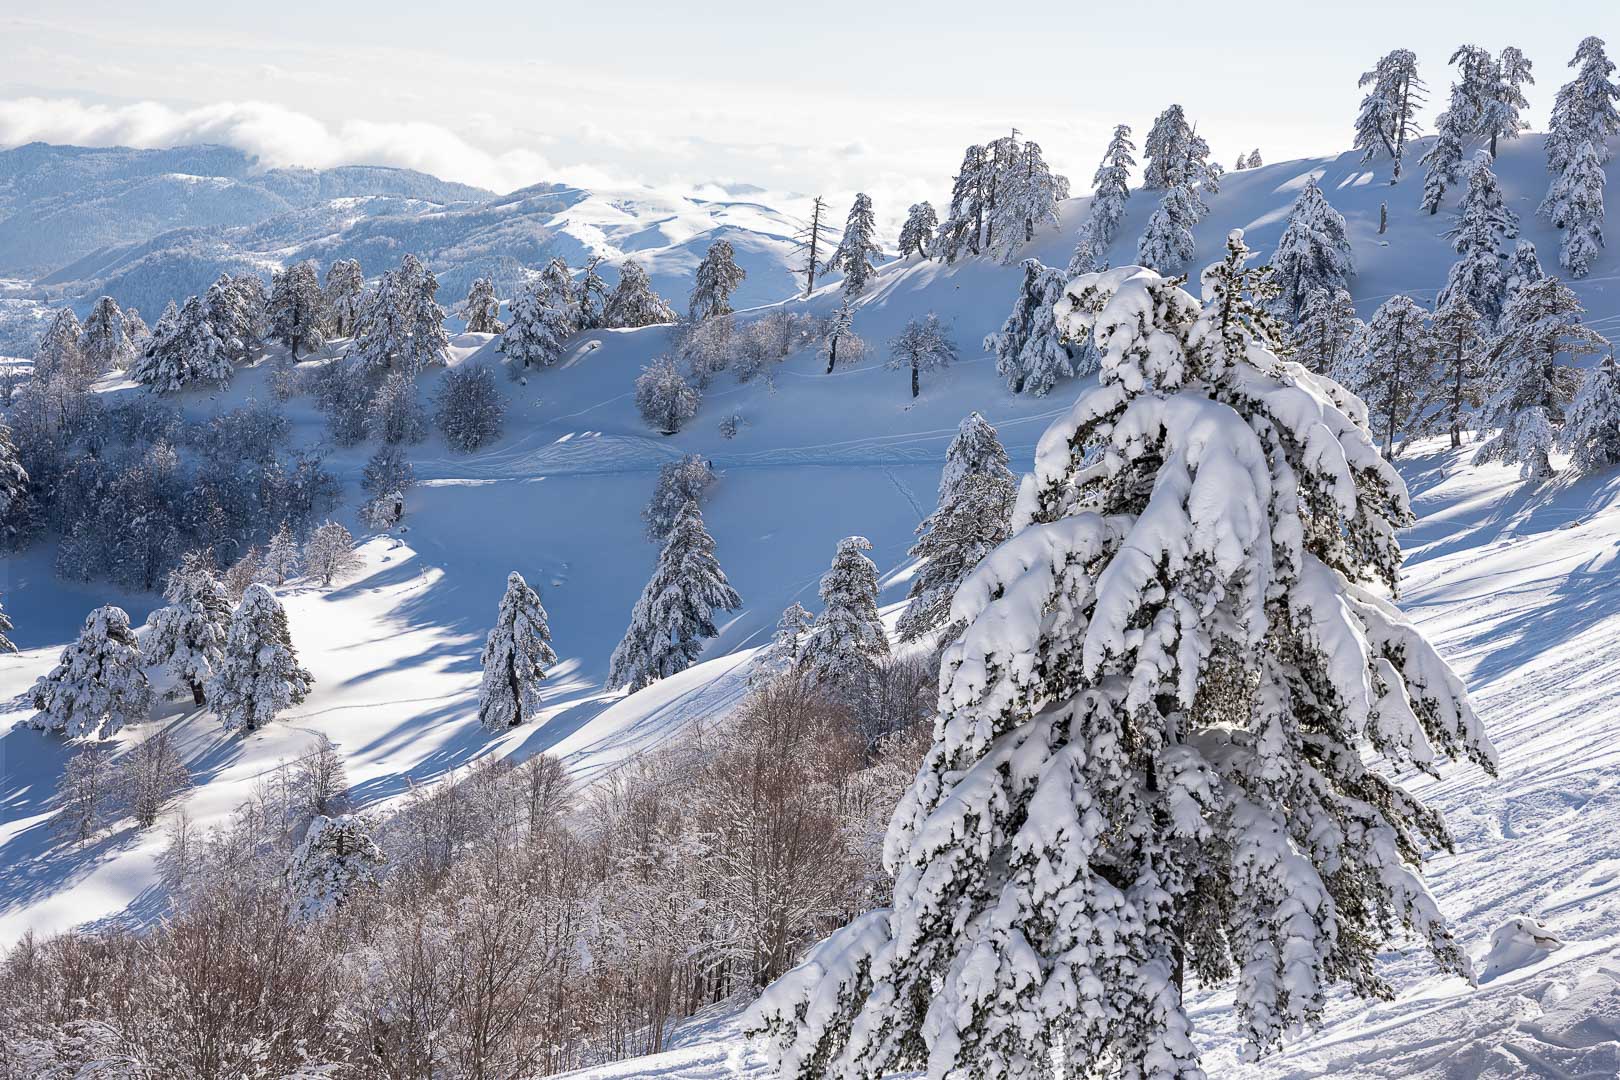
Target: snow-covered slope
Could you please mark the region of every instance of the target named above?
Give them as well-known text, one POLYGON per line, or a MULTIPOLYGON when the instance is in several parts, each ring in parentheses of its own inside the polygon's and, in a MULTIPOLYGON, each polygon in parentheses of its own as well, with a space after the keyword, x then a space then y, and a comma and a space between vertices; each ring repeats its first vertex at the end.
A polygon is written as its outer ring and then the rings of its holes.
MULTIPOLYGON (((739 667, 792 599, 816 609, 815 586, 842 535, 871 537, 889 604, 903 599, 912 528, 931 509, 943 450, 962 415, 977 408, 998 426, 1016 466, 1026 466, 1040 431, 1073 397, 1065 385, 1043 400, 1009 395, 978 343, 1005 317, 1021 272, 979 260, 946 265, 911 260, 884 266, 858 307, 855 330, 877 347, 878 360, 828 375, 808 352, 744 387, 722 375, 689 428, 670 439, 650 434, 633 409, 632 382, 642 363, 668 346, 665 328, 582 335, 562 365, 513 385, 506 437, 474 456, 449 453, 436 438, 408 452, 425 485, 413 494, 404 533, 367 540, 365 573, 328 591, 298 584, 287 597, 293 636, 318 682, 312 696, 263 733, 228 739, 213 718, 167 702, 153 722, 172 725, 199 780, 185 807, 196 822, 219 820, 280 760, 299 755, 319 731, 339 744, 358 798, 374 805, 484 754, 557 752, 581 775, 595 774, 740 695, 739 667), (656 556, 638 521, 658 464, 684 452, 712 458, 721 478, 704 510, 721 562, 745 601, 697 668, 628 698, 600 691, 608 657, 656 556), (549 689, 545 719, 498 737, 475 724, 478 650, 511 568, 541 588, 562 660, 549 689), (906 373, 881 368, 882 342, 929 309, 939 312, 963 352, 960 365, 924 377, 922 397, 911 400, 906 373), (735 440, 720 437, 718 422, 736 413, 745 424, 735 440)), ((1442 1073, 1441 1051, 1476 1037, 1520 1042, 1573 1075, 1612 1075, 1618 1035, 1596 1020, 1603 968, 1620 972, 1620 670, 1620 610, 1613 558, 1620 545, 1620 480, 1610 477, 1524 490, 1509 469, 1467 467, 1463 458, 1436 449, 1404 465, 1423 519, 1410 531, 1407 603, 1468 680, 1504 759, 1503 779, 1489 783, 1469 769, 1448 771, 1436 794, 1458 833, 1459 853, 1433 864, 1435 888, 1477 955, 1498 923, 1530 913, 1568 943, 1535 966, 1504 972, 1475 993, 1427 978, 1418 962, 1393 957, 1400 1000, 1388 1006, 1335 1008, 1327 1027, 1257 1073, 1280 1075, 1486 1075, 1497 1051, 1484 1047, 1461 1072, 1442 1073)), ((139 919, 161 908, 152 862, 161 838, 120 834, 79 850, 55 843, 46 825, 47 801, 71 749, 17 724, 28 712, 18 696, 52 662, 90 608, 113 599, 140 621, 155 600, 55 581, 44 547, 6 562, 0 585, 24 655, 0 658, 0 940, 126 912, 139 919)), ((1394 186, 1347 155, 1229 174, 1198 234, 1198 266, 1215 256, 1228 229, 1243 226, 1257 250, 1270 252, 1297 189, 1313 174, 1349 223, 1360 273, 1352 288, 1363 316, 1396 291, 1431 301, 1453 256, 1443 238, 1456 194, 1436 218, 1420 212, 1415 181, 1394 186), (1377 235, 1379 202, 1389 201, 1390 231, 1377 235)), ((706 226, 769 236, 777 220, 745 203, 627 206, 585 192, 559 199, 545 215, 548 231, 657 262, 701 255, 706 226)), ((1545 185, 1538 137, 1505 146, 1497 173, 1549 268, 1556 264, 1557 235, 1531 216, 1545 185)), ((684 1059, 621 1066, 606 1075, 731 1075, 754 1059, 723 1038, 676 1052, 684 1059)), ((1576 287, 1600 331, 1620 329, 1613 255, 1576 287)), ((1258 1075, 1236 1062, 1226 1010, 1212 997, 1197 1017, 1220 1075, 1258 1075)), ((1062 266, 1086 203, 1066 203, 1062 227, 1039 235, 1027 253, 1062 266)), ((1111 262, 1129 262, 1152 199, 1136 193, 1111 262)), ((248 370, 219 401, 187 400, 194 414, 262 393, 263 370, 248 370)), ((364 447, 327 457, 349 486, 344 518, 351 526, 364 447)), ((305 399, 292 403, 300 439, 318 439, 319 422, 305 399)), ((780 302, 824 313, 838 301, 836 281, 807 301, 780 302)), ((457 364, 493 347, 476 334, 456 338, 457 364)))

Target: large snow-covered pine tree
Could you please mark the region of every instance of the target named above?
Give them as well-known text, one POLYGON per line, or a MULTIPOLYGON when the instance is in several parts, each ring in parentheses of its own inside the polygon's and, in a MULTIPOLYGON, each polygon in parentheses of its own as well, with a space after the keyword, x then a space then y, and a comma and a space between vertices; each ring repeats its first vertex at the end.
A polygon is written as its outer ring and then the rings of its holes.
POLYGON ((934 744, 893 818, 884 852, 894 899, 828 938, 764 994, 748 1020, 784 1080, 852 1080, 925 1067, 929 1075, 1035 1080, 1053 1075, 1202 1080, 1184 989, 1231 986, 1238 1032, 1260 1053, 1321 1016, 1335 981, 1361 996, 1387 996, 1378 957, 1393 935, 1406 931, 1445 971, 1469 975, 1470 963, 1417 872, 1424 850, 1450 845, 1441 816, 1391 779, 1395 769, 1465 757, 1493 769, 1495 756, 1457 678, 1390 599, 1401 563, 1394 530, 1412 520, 1405 488, 1332 384, 1274 356, 1249 315, 1264 286, 1235 233, 1230 258, 1205 273, 1202 304, 1155 272, 1129 266, 1079 278, 1062 318, 1100 342, 1103 375, 1043 437, 1018 502, 1013 535, 962 584, 950 614, 968 628, 944 653, 934 744))
POLYGON ((496 296, 493 283, 488 277, 479 277, 472 280, 467 297, 463 303, 463 309, 467 332, 499 335, 504 332, 506 326, 499 320, 500 302, 496 296))
POLYGON ((271 335, 287 346, 294 360, 301 355, 321 348, 325 343, 328 313, 315 265, 305 260, 273 275, 268 303, 268 317, 271 335))
POLYGON ((633 610, 627 632, 612 654, 606 686, 611 689, 624 688, 632 692, 691 667, 701 654, 704 641, 718 634, 713 615, 718 611, 731 611, 741 606, 741 599, 730 585, 715 556, 715 540, 707 533, 696 500, 687 500, 674 523, 654 571, 633 610))
POLYGON ((635 259, 626 259, 620 266, 620 280, 605 301, 601 319, 602 325, 611 328, 632 328, 676 322, 678 317, 668 303, 654 291, 645 269, 635 259))
POLYGON ((869 540, 857 535, 840 540, 829 570, 820 581, 820 595, 823 605, 804 641, 800 659, 808 679, 835 692, 856 695, 867 689, 880 661, 890 654, 889 644, 878 607, 878 569, 865 553, 873 548, 869 540))
POLYGON ((520 364, 524 368, 543 368, 552 366, 562 357, 567 340, 574 333, 577 311, 567 293, 560 293, 543 282, 535 282, 522 290, 512 303, 510 321, 503 332, 497 347, 511 364, 520 364))
POLYGON ((938 227, 936 211, 930 202, 924 201, 910 206, 898 240, 898 252, 901 259, 913 254, 923 258, 930 257, 935 232, 938 227))
POLYGON ((1354 271, 1354 262, 1344 217, 1333 209, 1312 174, 1294 202, 1289 219, 1271 259, 1278 296, 1274 309, 1279 316, 1291 321, 1299 316, 1311 291, 1320 288, 1335 292, 1345 288, 1354 271))
POLYGON ((178 684, 190 690, 195 705, 205 704, 204 688, 221 661, 232 613, 230 597, 214 570, 210 555, 189 553, 178 568, 170 573, 163 594, 168 606, 152 611, 147 620, 149 630, 142 650, 147 665, 165 665, 178 684))
POLYGON ((730 301, 731 296, 746 277, 746 271, 736 264, 733 245, 725 239, 716 239, 710 246, 695 273, 693 289, 689 299, 689 316, 695 321, 728 315, 733 311, 730 301))
POLYGON ((1357 315, 1352 298, 1347 290, 1318 288, 1307 294, 1300 318, 1291 336, 1295 358, 1316 373, 1341 382, 1346 380, 1357 356, 1366 327, 1357 315))
POLYGON ((756 689, 796 670, 799 665, 804 642, 814 621, 809 611, 796 601, 783 611, 769 644, 758 652, 750 664, 748 675, 749 685, 756 689))
POLYGON ((358 259, 339 259, 328 265, 323 290, 323 297, 332 336, 341 338, 351 336, 357 328, 364 305, 365 281, 358 259))
MULTIPOLYGON (((1381 152, 1392 160, 1392 184, 1401 177, 1406 142, 1421 134, 1414 117, 1426 98, 1426 87, 1417 73, 1417 57, 1411 50, 1400 49, 1384 55, 1373 69, 1360 75, 1359 86, 1370 88, 1362 101, 1355 127, 1354 148, 1363 151, 1362 162, 1371 161, 1381 152)), ((1259 153, 1257 149, 1247 164, 1251 169, 1259 165, 1259 153)))
POLYGON ((349 815, 332 816, 316 815, 309 825, 303 839, 290 856, 285 874, 291 920, 304 923, 328 916, 362 890, 378 888, 386 858, 359 818, 349 815))
POLYGON ((1620 372, 1612 352, 1600 364, 1587 371, 1570 407, 1566 422, 1560 434, 1559 446, 1571 454, 1571 464, 1581 472, 1593 472, 1620 466, 1620 372))
POLYGON ((130 340, 128 323, 123 312, 111 296, 103 296, 98 299, 85 320, 81 342, 81 351, 88 370, 98 373, 128 368, 134 361, 136 352, 134 343, 130 340))
POLYGON ((1567 362, 1605 350, 1609 343, 1598 333, 1580 322, 1584 310, 1572 290, 1557 278, 1547 278, 1523 288, 1510 303, 1483 364, 1494 373, 1493 388, 1482 411, 1482 426, 1495 431, 1474 456, 1476 463, 1495 462, 1520 465, 1521 476, 1534 482, 1552 475, 1551 455, 1580 382, 1579 372, 1567 362))
POLYGON ((1435 312, 1428 330, 1429 352, 1433 367, 1431 375, 1435 395, 1442 400, 1442 406, 1434 415, 1435 425, 1449 433, 1452 448, 1460 447, 1468 411, 1480 404, 1481 356, 1484 344, 1484 319, 1464 296, 1455 296, 1443 302, 1435 312))
POLYGON ((1506 303, 1507 283, 1504 265, 1503 241, 1518 236, 1518 219, 1506 203, 1487 156, 1482 152, 1470 170, 1467 190, 1459 206, 1459 220, 1449 234, 1460 257, 1448 273, 1448 278, 1437 299, 1437 307, 1444 307, 1455 299, 1465 299, 1474 309, 1493 323, 1499 318, 1506 303))
POLYGON ((83 349, 84 330, 74 312, 68 308, 62 308, 51 320, 35 348, 32 374, 43 383, 61 378, 78 385, 88 384, 98 374, 86 360, 83 349))
POLYGON ((223 658, 206 688, 207 698, 226 731, 250 732, 266 725, 281 711, 306 699, 314 677, 299 665, 284 608, 264 583, 249 584, 233 616, 227 634, 223 658))
POLYGON ((915 640, 945 625, 957 587, 985 556, 1007 538, 1017 485, 995 428, 976 411, 963 420, 947 451, 935 511, 917 527, 917 541, 907 553, 922 563, 911 582, 908 606, 897 624, 901 641, 915 640))
POLYGON ((226 343, 208 316, 207 307, 201 298, 194 296, 187 299, 171 326, 166 328, 161 320, 141 357, 130 371, 131 378, 158 393, 173 393, 204 382, 222 387, 229 383, 233 370, 226 343))
POLYGON ((1172 273, 1185 267, 1195 254, 1195 242, 1192 230, 1203 212, 1196 193, 1187 185, 1177 184, 1169 188, 1150 217, 1138 245, 1138 259, 1144 265, 1166 273, 1172 273))
POLYGON ((876 227, 872 201, 866 193, 857 193, 847 219, 843 234, 837 247, 825 263, 824 270, 841 272, 843 276, 842 290, 846 297, 854 297, 863 292, 882 255, 876 240, 876 227))
POLYGON ((0 421, 0 551, 10 550, 22 544, 30 533, 32 504, 30 493, 30 477, 22 462, 10 427, 0 421))
POLYGON ((1062 272, 1044 266, 1034 258, 1023 263, 1024 275, 1012 309, 999 332, 987 336, 984 341, 985 350, 996 355, 997 371, 1013 393, 1029 392, 1036 396, 1045 396, 1060 379, 1091 372, 1076 370, 1070 344, 1066 342, 1055 318, 1055 305, 1062 295, 1066 280, 1062 272))
POLYGON ((538 594, 517 571, 512 571, 480 659, 482 669, 478 713, 480 722, 486 730, 501 731, 536 717, 539 708, 538 689, 548 669, 558 658, 551 645, 548 617, 538 594))
POLYGON ((1142 187, 1148 190, 1168 190, 1181 185, 1193 183, 1194 178, 1188 178, 1189 143, 1193 133, 1181 105, 1177 104, 1169 107, 1157 117, 1144 142, 1143 151, 1146 162, 1142 187))
POLYGON ((151 689, 144 671, 144 661, 127 612, 109 604, 89 613, 76 640, 65 648, 56 667, 36 681, 29 693, 30 704, 38 711, 27 721, 31 727, 73 738, 89 736, 107 738, 117 734, 124 726, 145 721, 151 701, 151 689))
POLYGON ((1130 191, 1129 184, 1132 171, 1136 166, 1130 126, 1117 124, 1093 179, 1093 191, 1089 217, 1092 227, 1091 240, 1097 250, 1106 250, 1116 237, 1124 217, 1130 191))
POLYGON ((1395 295, 1380 306, 1368 324, 1362 340, 1363 355, 1348 376, 1347 386, 1365 401, 1370 427, 1386 458, 1393 458, 1397 451, 1396 441, 1403 435, 1413 434, 1425 408, 1430 404, 1434 389, 1426 324, 1429 313, 1405 295, 1395 295))

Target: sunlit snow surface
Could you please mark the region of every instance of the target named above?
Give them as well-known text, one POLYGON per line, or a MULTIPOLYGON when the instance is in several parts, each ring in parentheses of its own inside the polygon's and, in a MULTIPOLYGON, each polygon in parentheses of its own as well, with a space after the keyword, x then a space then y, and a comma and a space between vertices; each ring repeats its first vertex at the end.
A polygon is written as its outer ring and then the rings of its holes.
MULTIPOLYGON (((298 582, 284 593, 294 640, 318 681, 308 701, 248 738, 227 738, 211 716, 165 701, 151 723, 171 725, 199 782, 184 808, 200 824, 223 819, 279 761, 302 754, 319 731, 339 745, 358 799, 375 806, 485 754, 558 753, 578 776, 593 776, 739 698, 745 659, 795 598, 816 610, 815 586, 842 535, 871 537, 890 607, 904 598, 912 529, 932 507, 944 449, 963 414, 977 408, 999 427, 1016 469, 1028 469, 1039 434, 1074 398, 1065 384, 1044 400, 1009 396, 978 343, 1006 316, 1021 270, 977 261, 948 266, 910 261, 883 267, 861 303, 854 328, 877 349, 877 360, 829 375, 808 351, 777 369, 774 386, 718 378, 689 429, 670 439, 650 434, 634 412, 631 382, 642 364, 668 346, 665 329, 583 335, 560 367, 502 386, 512 397, 506 437, 475 456, 450 453, 436 437, 406 451, 424 484, 410 495, 405 532, 374 537, 353 521, 366 446, 328 455, 348 490, 337 516, 364 538, 365 573, 325 591, 298 582), (628 698, 599 690, 609 654, 656 557, 638 521, 659 463, 689 451, 712 459, 721 477, 704 509, 720 561, 745 601, 696 668, 628 698), (510 569, 542 590, 561 660, 548 685, 546 717, 501 737, 484 734, 475 721, 478 653, 510 569), (962 364, 925 377, 921 399, 908 398, 908 374, 881 368, 883 342, 926 310, 939 311, 962 351, 962 364), (736 412, 745 423, 733 441, 719 437, 719 420, 736 412)), ((1620 473, 1525 488, 1510 469, 1470 467, 1467 453, 1425 443, 1401 462, 1421 520, 1403 536, 1408 558, 1403 604, 1464 677, 1502 758, 1500 779, 1452 766, 1439 782, 1406 778, 1447 813, 1458 849, 1429 863, 1428 880, 1477 961, 1502 923, 1526 914, 1565 944, 1528 965, 1496 971, 1477 989, 1432 975, 1418 952, 1391 954, 1385 970, 1399 997, 1374 1007, 1336 999, 1322 1028, 1256 1065, 1241 1063, 1227 997, 1199 995, 1195 1016, 1210 1072, 1219 1077, 1608 1077, 1620 1075, 1620 510, 1620 473)), ((55 842, 44 818, 70 748, 18 724, 29 713, 20 695, 50 665, 94 605, 117 601, 140 623, 156 599, 55 580, 49 549, 0 563, 0 591, 23 655, 0 658, 0 942, 107 917, 147 920, 164 909, 153 865, 162 836, 120 832, 79 849, 55 842)), ((1453 256, 1444 240, 1456 194, 1435 218, 1419 211, 1415 178, 1393 188, 1348 156, 1229 174, 1198 232, 1200 265, 1215 257, 1230 226, 1247 226, 1252 246, 1269 254, 1304 175, 1313 171, 1349 224, 1360 274, 1352 287, 1363 318, 1394 291, 1431 303, 1453 256), (1376 234, 1381 201, 1389 201, 1389 233, 1376 234)), ((698 1078, 758 1075, 764 1067, 727 1021, 711 1019, 680 1034, 669 1054, 589 1071, 589 1076, 698 1078)), ((1546 184, 1538 138, 1505 145, 1497 173, 1549 269, 1556 265, 1557 234, 1531 216, 1546 184)), ((1600 332, 1620 333, 1620 257, 1611 249, 1577 290, 1600 332)), ((1063 266, 1085 201, 1074 201, 1061 228, 1039 236, 1027 254, 1063 266)), ((264 371, 250 370, 220 399, 186 398, 193 416, 264 393, 264 371)), ((1128 263, 1153 199, 1136 192, 1111 262, 1128 263)), ((290 404, 300 443, 320 439, 320 419, 305 398, 290 404)), ((456 337, 455 363, 496 359, 486 338, 456 337)), ((838 302, 836 281, 806 305, 821 314, 838 302)))

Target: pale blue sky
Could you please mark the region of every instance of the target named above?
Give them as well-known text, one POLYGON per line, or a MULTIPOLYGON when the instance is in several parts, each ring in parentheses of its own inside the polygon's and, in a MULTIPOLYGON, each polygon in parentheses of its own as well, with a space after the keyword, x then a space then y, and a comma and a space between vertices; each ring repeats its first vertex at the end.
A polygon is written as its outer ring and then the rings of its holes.
POLYGON ((1539 127, 1580 37, 1620 31, 1611 3, 1345 3, 965 4, 824 3, 804 5, 710 2, 697 15, 647 0, 566 4, 487 0, 474 4, 404 4, 373 1, 241 5, 190 0, 75 0, 70 14, 0 0, 0 143, 32 140, 151 144, 206 139, 237 144, 273 162, 324 165, 355 160, 414 165, 445 176, 505 189, 541 180, 689 185, 708 180, 751 182, 776 190, 846 193, 863 187, 890 204, 941 195, 963 147, 1017 124, 1083 191, 1111 126, 1129 122, 1140 136, 1165 104, 1181 102, 1224 164, 1257 145, 1269 161, 1346 149, 1362 72, 1391 47, 1413 48, 1438 103, 1450 82, 1445 61, 1457 43, 1521 47, 1536 64, 1530 118, 1539 127))

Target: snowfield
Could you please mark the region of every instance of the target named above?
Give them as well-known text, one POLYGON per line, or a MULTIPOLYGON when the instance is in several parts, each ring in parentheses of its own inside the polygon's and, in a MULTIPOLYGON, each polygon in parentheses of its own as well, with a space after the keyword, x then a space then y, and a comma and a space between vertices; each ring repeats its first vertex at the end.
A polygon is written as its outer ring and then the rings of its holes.
MULTIPOLYGON (((1044 398, 1010 395, 980 343, 1006 316, 1022 271, 971 258, 951 266, 912 259, 884 265, 858 305, 854 328, 875 351, 862 365, 830 373, 808 350, 745 386, 722 374, 706 392, 696 419, 673 438, 650 433, 633 406, 632 383, 641 366, 667 347, 667 328, 583 333, 559 366, 501 386, 510 397, 505 436, 473 455, 451 452, 437 435, 406 452, 419 477, 402 528, 377 536, 354 520, 368 444, 326 456, 347 491, 337 517, 363 539, 364 571, 325 590, 300 579, 283 591, 294 642, 316 681, 310 697, 260 732, 230 737, 211 714, 165 699, 149 722, 171 728, 197 781, 182 805, 195 824, 219 823, 277 769, 327 735, 342 751, 356 802, 374 808, 485 755, 557 754, 583 782, 741 698, 747 661, 794 599, 816 610, 816 586, 842 536, 868 536, 891 620, 906 592, 913 529, 932 509, 944 450, 963 415, 977 409, 997 427, 1016 470, 1029 468, 1038 436, 1074 399, 1069 383, 1044 398), (697 666, 632 696, 602 691, 609 658, 657 556, 639 521, 659 465, 688 452, 709 458, 720 477, 702 508, 720 563, 743 600, 697 666), (543 720, 492 736, 476 723, 479 652, 511 569, 542 593, 560 661, 547 680, 543 720), (885 341, 928 310, 941 315, 963 356, 959 365, 923 376, 921 397, 909 398, 909 373, 884 369, 885 341), (732 414, 743 422, 734 440, 717 429, 732 414)), ((1336 997, 1322 1026, 1261 1063, 1242 1062, 1227 998, 1207 992, 1193 1002, 1206 1067, 1218 1077, 1620 1077, 1620 472, 1526 487, 1511 468, 1469 465, 1470 454, 1434 443, 1417 443, 1398 461, 1419 518, 1405 533, 1404 607, 1462 677, 1501 757, 1501 776, 1450 765, 1439 780, 1402 778, 1447 815, 1457 848, 1427 864, 1428 882, 1482 975, 1479 988, 1434 976, 1420 948, 1386 957, 1396 1000, 1372 1005, 1336 997)), ((151 920, 165 907, 156 869, 163 830, 121 831, 79 849, 52 836, 48 802, 72 748, 24 726, 27 687, 50 667, 92 607, 118 602, 138 625, 160 599, 54 579, 51 542, 2 563, 0 589, 21 655, 0 657, 0 944, 101 919, 151 920)), ((1395 187, 1348 155, 1227 174, 1198 233, 1197 268, 1216 258, 1228 229, 1240 226, 1263 257, 1271 252, 1297 191, 1312 175, 1348 224, 1359 272, 1351 287, 1362 318, 1396 292, 1430 305, 1454 256, 1444 237, 1459 191, 1434 218, 1417 209, 1420 175, 1395 187), (1389 232, 1378 235, 1379 204, 1388 201, 1389 232)), ((743 1043, 734 1018, 709 1016, 680 1030, 666 1053, 569 1075, 585 1078, 764 1076, 764 1061, 743 1043)), ((1496 173, 1550 273, 1557 264, 1557 234, 1533 215, 1546 183, 1539 135, 1504 144, 1496 173)), ((647 229, 645 209, 589 199, 564 212, 571 236, 634 253, 614 214, 647 229)), ((1597 331, 1620 336, 1620 258, 1613 247, 1575 288, 1597 331)), ((777 211, 732 208, 724 214, 732 242, 781 264, 777 211)), ((1077 198, 1025 254, 1062 267, 1087 200, 1077 198)), ((196 416, 266 394, 264 361, 219 395, 187 394, 182 404, 196 416)), ((1135 192, 1110 262, 1130 263, 1154 198, 1135 192)), ((500 361, 486 335, 453 336, 454 365, 500 361)), ((306 397, 289 403, 297 442, 319 442, 322 421, 306 397)), ((685 207, 659 235, 669 249, 689 249, 698 211, 685 207)), ((825 314, 838 303, 836 280, 808 299, 779 302, 825 314)), ((679 309, 686 300, 655 274, 655 283, 679 309)), ((139 392, 109 378, 106 393, 139 392)), ((422 378, 430 399, 439 374, 422 378)))

